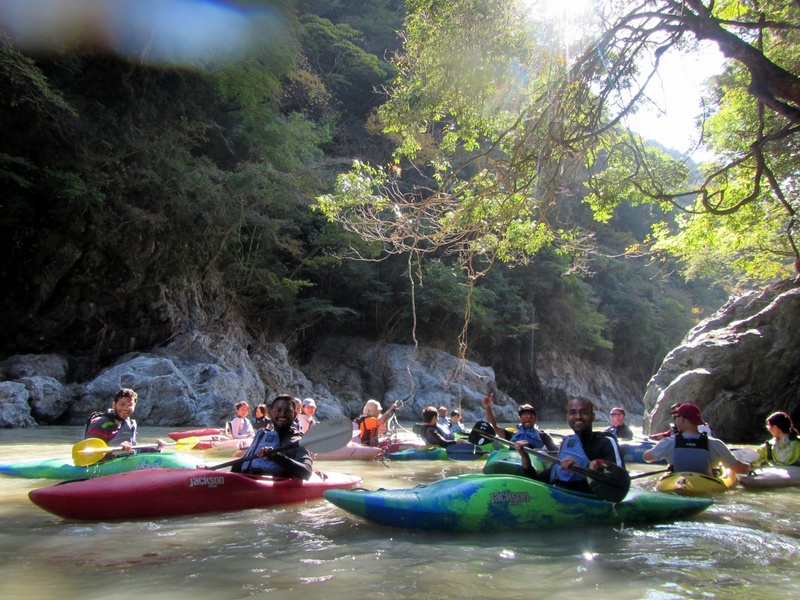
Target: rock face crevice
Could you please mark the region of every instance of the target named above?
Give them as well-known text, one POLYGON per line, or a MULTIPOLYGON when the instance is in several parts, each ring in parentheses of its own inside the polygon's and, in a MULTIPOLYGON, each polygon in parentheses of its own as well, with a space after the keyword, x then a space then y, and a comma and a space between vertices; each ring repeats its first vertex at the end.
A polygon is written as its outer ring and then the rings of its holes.
POLYGON ((751 293, 733 298, 713 315, 690 331, 679 346, 668 354, 657 373, 650 379, 644 397, 644 416, 645 430, 651 432, 663 430, 669 426, 669 407, 674 403, 693 402, 698 405, 717 437, 740 443, 763 441, 768 435, 764 426, 765 418, 774 411, 787 411, 796 423, 800 420, 800 289, 794 282, 785 282, 771 286, 760 293, 751 293))

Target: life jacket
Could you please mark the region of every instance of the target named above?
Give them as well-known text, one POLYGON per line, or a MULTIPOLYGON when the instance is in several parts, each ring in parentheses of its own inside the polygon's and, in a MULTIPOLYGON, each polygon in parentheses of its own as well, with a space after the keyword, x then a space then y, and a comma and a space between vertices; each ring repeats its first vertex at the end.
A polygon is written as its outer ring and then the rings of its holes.
MULTIPOLYGON (((580 437, 576 435, 571 435, 564 438, 557 459, 562 460, 568 456, 572 456, 580 466, 588 467, 590 461, 584 450, 580 437)), ((585 476, 570 470, 562 470, 559 464, 555 464, 551 469, 550 480, 551 483, 564 482, 573 482, 585 480, 585 476)))
POLYGON ((356 423, 359 429, 359 435, 361 443, 365 445, 373 445, 372 441, 378 437, 379 427, 379 423, 376 417, 362 415, 356 419, 356 423))
POLYGON ((123 420, 116 416, 111 410, 105 413, 97 412, 91 414, 85 426, 84 437, 91 433, 92 437, 96 437, 103 440, 110 446, 119 445, 124 442, 129 442, 135 446, 136 444, 136 421, 130 418, 123 420))
POLYGON ((437 421, 436 427, 442 436, 447 440, 454 440, 456 435, 451 431, 449 422, 437 421))
POLYGON ((543 448, 545 445, 538 431, 535 427, 525 428, 524 429, 520 423, 517 428, 516 432, 511 437, 511 442, 526 441, 532 448, 543 448))
POLYGON ((779 466, 796 466, 800 461, 800 441, 797 439, 790 439, 788 445, 784 448, 778 446, 776 440, 772 439, 764 444, 766 451, 766 458, 772 463, 779 466))
POLYGON ((680 433, 675 434, 675 448, 673 454, 673 460, 671 466, 674 472, 691 472, 704 474, 709 476, 713 475, 710 455, 708 449, 708 435, 704 433, 697 438, 686 438, 680 433))
POLYGON ((261 448, 267 446, 275 448, 280 447, 280 437, 277 431, 261 429, 257 432, 245 456, 245 457, 254 456, 252 460, 245 461, 231 468, 232 472, 240 472, 255 473, 276 476, 284 476, 284 468, 273 461, 268 459, 254 457, 261 448))

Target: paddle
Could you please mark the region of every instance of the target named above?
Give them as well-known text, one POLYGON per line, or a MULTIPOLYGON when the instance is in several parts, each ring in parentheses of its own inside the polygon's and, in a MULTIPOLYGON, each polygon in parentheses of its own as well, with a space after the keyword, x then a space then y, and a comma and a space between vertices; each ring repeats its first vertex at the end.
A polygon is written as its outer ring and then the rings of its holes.
POLYGON ((648 477, 654 475, 668 473, 672 472, 672 470, 668 468, 664 468, 666 469, 662 469, 646 472, 644 472, 629 476, 631 480, 648 477))
MULTIPOLYGON (((588 468, 577 465, 571 465, 571 470, 586 476, 592 492, 599 498, 613 502, 618 502, 624 499, 630 488, 630 475, 626 470, 614 464, 603 461, 592 461, 590 465, 602 462, 597 468, 588 468)), ((486 421, 478 421, 470 434, 470 442, 481 445, 483 439, 497 441, 503 444, 514 447, 514 443, 496 436, 493 426, 486 421)), ((560 459, 550 456, 548 453, 531 448, 525 447, 526 452, 552 463, 561 463, 560 459)))
MULTIPOLYGON (((89 438, 74 445, 72 449, 72 458, 76 466, 88 466, 96 463, 103 459, 108 453, 125 449, 121 446, 113 447, 109 447, 104 440, 96 438, 89 438)), ((148 445, 134 446, 131 449, 148 449, 159 448, 159 444, 152 444, 148 445)), ((166 445, 175 445, 173 444, 163 444, 166 445)))
MULTIPOLYGON (((351 420, 346 418, 338 418, 320 422, 309 428, 300 440, 275 448, 275 452, 282 452, 298 446, 302 446, 311 452, 320 453, 332 452, 343 447, 351 440, 353 433, 353 425, 351 420)), ((234 460, 219 464, 202 468, 210 470, 215 470, 254 460, 255 456, 244 456, 234 460)))
POLYGON ((463 461, 472 460, 483 457, 491 453, 490 451, 486 451, 474 444, 470 443, 465 443, 463 444, 454 444, 450 445, 445 448, 449 459, 454 460, 459 460, 463 461))

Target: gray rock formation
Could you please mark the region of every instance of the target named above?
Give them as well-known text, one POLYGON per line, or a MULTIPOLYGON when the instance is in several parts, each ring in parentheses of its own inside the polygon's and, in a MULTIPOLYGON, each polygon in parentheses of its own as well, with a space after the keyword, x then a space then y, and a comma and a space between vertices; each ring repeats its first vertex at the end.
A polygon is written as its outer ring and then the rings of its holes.
POLYGON ((700 406, 704 418, 712 426, 715 436, 735 443, 760 442, 767 438, 764 420, 771 413, 780 410, 788 412, 796 423, 800 420, 800 289, 793 282, 785 282, 770 287, 760 294, 750 293, 732 299, 716 313, 690 331, 679 346, 668 354, 661 367, 648 384, 644 399, 646 432, 664 431, 669 425, 669 407, 675 403, 692 402, 700 406))

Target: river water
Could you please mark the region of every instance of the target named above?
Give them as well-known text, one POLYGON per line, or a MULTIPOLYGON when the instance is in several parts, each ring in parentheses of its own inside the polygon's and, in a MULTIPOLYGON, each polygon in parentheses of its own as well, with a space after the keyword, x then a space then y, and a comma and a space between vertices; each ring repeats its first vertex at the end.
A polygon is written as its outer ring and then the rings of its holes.
MULTIPOLYGON (((29 503, 27 491, 54 482, 0 477, 0 587, 3 597, 35 599, 110 598, 164 599, 315 598, 320 600, 522 598, 574 599, 578 594, 618 600, 688 598, 800 598, 800 488, 758 493, 737 489, 719 497, 712 508, 691 520, 656 526, 467 534, 404 531, 374 526, 348 515, 323 500, 272 509, 131 522, 87 523, 62 520, 29 503)), ((367 489, 411 487, 447 476, 480 470, 481 462, 410 461, 398 462, 329 461, 316 463, 317 469, 360 474, 367 489)), ((69 456, 72 445, 81 438, 76 427, 43 427, 32 430, 0 430, 0 463, 69 456)), ((167 430, 147 428, 140 444, 166 436, 167 430)), ((636 486, 652 486, 652 478, 636 480, 636 486)), ((214 457, 209 463, 224 462, 227 457, 214 457)))

